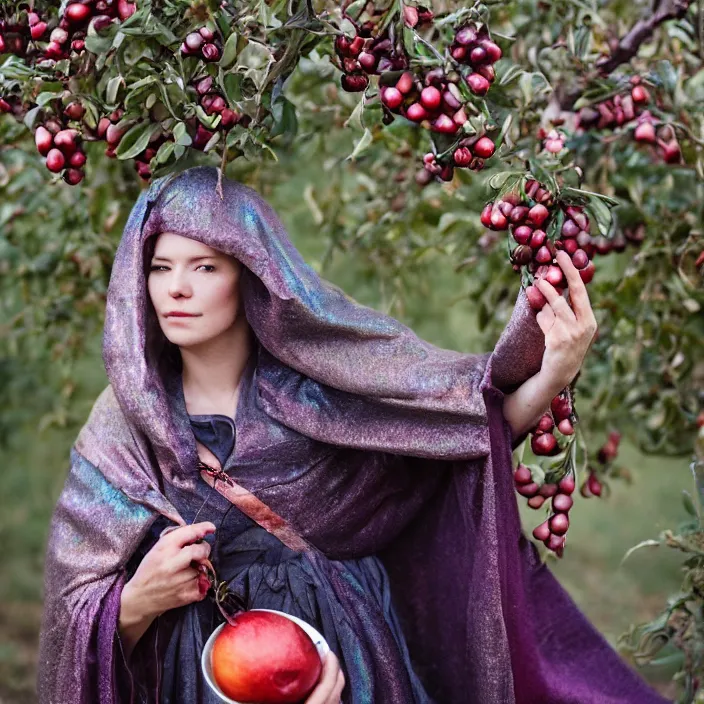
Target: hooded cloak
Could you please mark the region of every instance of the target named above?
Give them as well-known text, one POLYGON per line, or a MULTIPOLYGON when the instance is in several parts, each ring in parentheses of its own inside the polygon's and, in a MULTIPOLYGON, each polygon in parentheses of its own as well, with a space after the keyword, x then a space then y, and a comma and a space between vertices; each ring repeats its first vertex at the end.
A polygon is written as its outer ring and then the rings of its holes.
POLYGON ((201 166, 154 180, 134 204, 115 258, 108 293, 102 356, 110 383, 95 404, 71 451, 70 471, 53 516, 47 550, 38 682, 41 702, 120 702, 119 639, 116 634, 121 589, 150 532, 192 521, 181 497, 196 495, 203 487, 193 429, 186 413, 178 379, 163 373, 164 339, 147 295, 145 253, 149 238, 166 231, 189 237, 234 257, 243 264, 240 286, 246 317, 256 339, 256 364, 248 366, 246 394, 252 404, 234 419, 246 428, 237 439, 240 464, 233 459, 223 467, 251 494, 283 519, 312 549, 301 553, 299 566, 329 597, 346 684, 344 703, 412 704, 418 687, 396 678, 397 664, 409 656, 426 692, 438 703, 523 704, 654 704, 666 701, 646 686, 584 617, 522 533, 512 475, 512 450, 525 436, 514 438, 502 412, 503 397, 540 370, 545 340, 523 291, 493 352, 469 355, 433 346, 397 320, 354 301, 304 263, 272 207, 252 189, 223 177, 220 197, 217 168, 201 166), (374 622, 371 604, 382 604, 389 629, 374 622))

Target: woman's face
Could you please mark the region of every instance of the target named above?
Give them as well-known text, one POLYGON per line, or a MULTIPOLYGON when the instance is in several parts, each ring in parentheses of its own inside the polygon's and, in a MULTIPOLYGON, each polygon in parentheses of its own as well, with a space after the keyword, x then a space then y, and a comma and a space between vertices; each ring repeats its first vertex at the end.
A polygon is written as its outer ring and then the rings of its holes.
POLYGON ((239 283, 242 266, 238 260, 195 240, 172 233, 162 233, 157 236, 154 254, 149 266, 148 281, 148 291, 162 330, 169 341, 181 347, 188 347, 201 344, 216 337, 231 327, 237 317, 240 306, 239 283), (194 317, 175 317, 174 312, 188 313, 194 317))

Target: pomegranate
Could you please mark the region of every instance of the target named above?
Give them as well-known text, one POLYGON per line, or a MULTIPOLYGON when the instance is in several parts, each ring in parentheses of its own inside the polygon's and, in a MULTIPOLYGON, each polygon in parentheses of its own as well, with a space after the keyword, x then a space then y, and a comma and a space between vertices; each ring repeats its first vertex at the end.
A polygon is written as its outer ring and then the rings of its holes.
POLYGON ((430 86, 423 89, 420 98, 422 104, 427 110, 433 111, 438 109, 442 100, 442 96, 439 90, 432 86, 430 86))
POLYGON ((540 419, 537 425, 537 429, 543 432, 551 432, 554 427, 554 422, 552 418, 549 414, 544 414, 540 419))
POLYGON ((483 136, 474 144, 472 150, 475 155, 483 159, 489 159, 494 153, 495 149, 495 145, 491 139, 485 136, 483 136))
POLYGON ((490 62, 494 63, 498 61, 502 56, 502 51, 498 45, 493 42, 489 40, 485 40, 481 42, 481 47, 484 49, 486 56, 490 62))
POLYGON ((552 516, 549 520, 550 531, 555 535, 561 536, 565 534, 569 527, 569 519, 566 513, 560 513, 552 516))
POLYGON ((53 136, 45 127, 39 126, 35 133, 35 143, 38 151, 42 156, 46 156, 53 145, 53 136))
POLYGON ((545 541, 549 539, 551 534, 548 521, 547 520, 533 530, 533 535, 536 540, 545 541))
POLYGON ((91 16, 91 8, 87 5, 76 2, 67 5, 64 15, 69 22, 73 24, 78 24, 83 22, 91 16))
POLYGON ((573 504, 573 499, 568 495, 564 493, 560 493, 553 497, 552 506, 553 510, 560 513, 566 513, 572 508, 573 504))
POLYGON ((403 101, 403 95, 396 87, 387 87, 382 94, 382 101, 392 110, 397 109, 403 101))
POLYGON ((514 479, 516 483, 523 484, 528 484, 532 482, 532 476, 529 468, 524 465, 520 464, 517 468, 514 473, 514 479))
POLYGON ((571 474, 566 474, 558 483, 558 488, 562 494, 570 495, 574 492, 575 488, 575 477, 571 474))
POLYGON ((530 223, 537 227, 541 227, 541 226, 549 216, 549 212, 547 208, 543 205, 538 203, 529 210, 528 215, 528 219, 530 223))
POLYGON ((533 310, 541 310, 547 302, 547 300, 540 290, 535 285, 531 285, 526 288, 526 295, 530 305, 533 310))
POLYGON ((550 498, 556 495, 559 490, 557 484, 548 483, 544 483, 540 489, 540 495, 546 498, 550 498))
POLYGON ((546 499, 542 495, 537 495, 529 498, 527 502, 528 506, 533 509, 537 509, 541 508, 546 499))
POLYGON ((47 153, 46 166, 51 172, 56 173, 62 170, 65 164, 65 158, 63 153, 58 148, 53 148, 47 153))
POLYGON ((554 397, 551 403, 551 411, 555 419, 559 422, 570 417, 572 410, 571 403, 568 395, 563 392, 554 397))
POLYGON ((476 73, 473 73, 466 77, 466 82, 472 93, 479 96, 485 95, 488 91, 490 87, 490 82, 480 74, 476 73))
POLYGON ((554 454, 557 449, 558 451, 558 445, 555 436, 550 433, 545 433, 541 435, 533 435, 531 442, 531 449, 535 455, 547 455, 554 454))
POLYGON ((404 72, 401 76, 397 82, 396 87, 402 94, 406 94, 410 93, 413 88, 414 80, 413 74, 410 72, 404 72))
POLYGON ((533 234, 533 230, 529 227, 525 225, 522 225, 517 227, 513 230, 512 235, 516 241, 520 244, 528 244, 533 234))
POLYGON ((233 616, 232 623, 225 624, 215 641, 212 651, 212 666, 213 676, 220 689, 230 698, 243 702, 256 702, 260 704, 293 704, 306 698, 317 683, 322 669, 321 659, 313 642, 305 631, 296 623, 280 614, 264 611, 246 611, 233 616))
POLYGON ((517 492, 523 496, 528 497, 532 497, 539 493, 539 487, 537 483, 532 482, 530 483, 521 485, 516 488, 517 492))
POLYGON ((561 420, 558 426, 558 430, 564 435, 570 435, 574 434, 574 429, 570 420, 568 418, 561 420))
POLYGON ((654 144, 656 141, 656 134, 655 129, 652 123, 647 121, 644 121, 638 124, 634 132, 634 137, 636 141, 644 143, 654 144))

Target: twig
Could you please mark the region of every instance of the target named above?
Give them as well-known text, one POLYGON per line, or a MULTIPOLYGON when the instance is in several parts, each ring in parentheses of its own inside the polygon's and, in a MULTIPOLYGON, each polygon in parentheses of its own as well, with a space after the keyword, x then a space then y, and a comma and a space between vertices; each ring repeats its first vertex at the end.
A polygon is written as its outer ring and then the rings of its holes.
POLYGON ((668 20, 682 18, 686 13, 692 0, 654 0, 652 14, 646 19, 639 20, 624 37, 620 39, 618 45, 611 55, 598 60, 596 64, 602 74, 609 74, 619 65, 627 62, 636 55, 641 44, 649 39, 656 27, 668 20))

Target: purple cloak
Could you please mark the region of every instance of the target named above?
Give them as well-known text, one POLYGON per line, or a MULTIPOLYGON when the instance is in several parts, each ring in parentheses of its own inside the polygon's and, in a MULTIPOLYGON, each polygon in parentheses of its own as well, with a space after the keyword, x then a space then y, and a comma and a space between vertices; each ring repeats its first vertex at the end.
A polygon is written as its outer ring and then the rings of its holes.
POLYGON ((376 607, 341 562, 376 557, 384 567, 414 667, 428 692, 439 703, 524 704, 654 704, 666 701, 646 685, 592 627, 540 560, 534 546, 522 535, 511 469, 511 450, 518 444, 502 414, 503 396, 539 371, 545 342, 523 292, 494 351, 478 356, 433 347, 395 319, 357 303, 306 266, 273 209, 252 189, 223 178, 223 199, 217 192, 218 169, 197 167, 155 180, 134 205, 117 252, 108 291, 103 356, 110 384, 98 399, 72 450, 70 471, 52 521, 46 560, 45 607, 40 643, 38 682, 41 702, 120 702, 120 658, 116 626, 126 565, 159 519, 182 526, 186 521, 173 498, 197 493, 200 480, 194 434, 184 414, 176 411, 159 366, 165 344, 147 295, 145 249, 150 236, 166 231, 192 237, 243 262, 241 288, 247 319, 258 341, 258 362, 251 389, 259 415, 239 438, 251 463, 232 466, 233 477, 298 531, 318 551, 302 556, 338 610, 359 661, 342 699, 346 702, 412 703, 389 661, 399 658, 386 630, 375 626, 369 610, 376 607), (374 692, 365 701, 356 691, 374 692))

